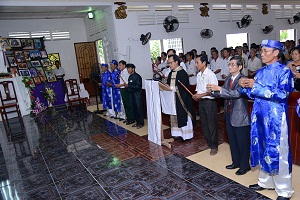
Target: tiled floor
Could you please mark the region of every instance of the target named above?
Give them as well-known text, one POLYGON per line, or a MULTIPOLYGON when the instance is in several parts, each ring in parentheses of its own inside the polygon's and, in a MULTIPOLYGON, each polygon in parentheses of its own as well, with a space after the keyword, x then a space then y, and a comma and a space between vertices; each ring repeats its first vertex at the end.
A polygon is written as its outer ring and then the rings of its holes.
MULTIPOLYGON (((199 152, 198 147, 204 143, 199 124, 195 129, 195 138, 187 142, 176 141, 172 150, 156 145, 148 141, 146 136, 140 136, 125 129, 110 121, 89 112, 76 111, 71 113, 63 107, 50 109, 34 120, 28 116, 24 117, 26 132, 22 137, 13 137, 9 143, 2 125, 1 127, 0 142, 1 142, 0 161, 1 169, 0 173, 1 193, 0 199, 47 199, 51 200, 62 199, 118 199, 122 200, 127 199, 220 199, 269 199, 261 194, 257 193, 234 181, 186 158, 187 157, 199 152)), ((165 136, 169 135, 170 129, 165 129, 165 136)), ((222 122, 219 120, 219 126, 223 127, 222 122)), ((220 136, 220 143, 224 140, 220 136)))

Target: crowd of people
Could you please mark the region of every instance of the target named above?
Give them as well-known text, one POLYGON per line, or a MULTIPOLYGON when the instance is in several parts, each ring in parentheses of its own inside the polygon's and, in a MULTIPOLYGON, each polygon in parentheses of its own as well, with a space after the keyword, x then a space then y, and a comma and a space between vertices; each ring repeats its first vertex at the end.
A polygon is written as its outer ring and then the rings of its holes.
MULTIPOLYGON (((171 116, 171 133, 174 138, 180 136, 182 141, 192 139, 194 133, 191 124, 194 120, 194 114, 196 110, 191 107, 190 97, 199 103, 197 112, 200 117, 202 131, 207 144, 199 149, 203 150, 209 148, 212 156, 218 153, 217 108, 216 98, 224 97, 224 110, 227 134, 228 134, 232 163, 224 167, 229 170, 238 168, 235 175, 244 175, 253 167, 260 166, 257 184, 250 185, 249 188, 256 190, 273 189, 278 193, 277 200, 290 199, 294 192, 291 181, 292 173, 292 166, 290 142, 289 138, 288 101, 289 94, 293 91, 300 91, 300 39, 297 47, 293 41, 283 43, 273 40, 263 40, 261 45, 251 44, 249 49, 248 43, 234 48, 224 48, 219 52, 215 47, 211 47, 210 58, 204 50, 198 56, 195 48, 185 54, 180 53, 178 57, 175 50, 169 49, 167 53, 162 52, 153 65, 153 78, 160 80, 171 86, 175 93, 177 116, 171 116), (250 116, 248 112, 248 99, 254 100, 253 110, 250 116), (186 90, 191 90, 195 94, 191 95, 186 90)), ((294 103, 297 104, 297 110, 300 117, 299 108, 300 100, 294 103)))
MULTIPOLYGON (((174 139, 179 138, 182 142, 190 140, 194 137, 195 116, 196 112, 200 117, 202 132, 206 141, 206 145, 198 148, 202 150, 209 148, 211 156, 216 155, 218 150, 217 98, 224 98, 224 111, 226 130, 229 140, 232 163, 226 166, 227 170, 238 169, 235 175, 243 175, 250 171, 252 167, 260 166, 257 184, 250 185, 249 188, 256 190, 273 189, 278 193, 277 200, 290 199, 294 192, 291 181, 292 171, 291 149, 289 139, 288 100, 289 94, 295 89, 300 91, 300 45, 296 46, 290 41, 283 43, 273 40, 263 40, 260 45, 251 44, 249 49, 248 44, 234 48, 224 48, 219 52, 215 47, 211 47, 210 58, 204 50, 198 55, 197 50, 193 49, 185 54, 181 53, 177 55, 175 49, 170 49, 166 52, 162 52, 152 65, 153 73, 153 79, 161 81, 173 90, 176 114, 170 116, 171 134, 174 139), (254 101, 252 113, 248 113, 248 98, 254 101), (193 105, 196 100, 197 110, 193 105)), ((121 120, 128 125, 135 123, 133 127, 141 128, 144 124, 144 118, 142 92, 142 77, 135 72, 135 66, 124 61, 111 60, 110 71, 107 64, 102 64, 102 74, 98 84, 102 90, 102 96, 103 108, 107 110, 106 115, 121 120)), ((295 103, 299 111, 300 100, 295 103)))

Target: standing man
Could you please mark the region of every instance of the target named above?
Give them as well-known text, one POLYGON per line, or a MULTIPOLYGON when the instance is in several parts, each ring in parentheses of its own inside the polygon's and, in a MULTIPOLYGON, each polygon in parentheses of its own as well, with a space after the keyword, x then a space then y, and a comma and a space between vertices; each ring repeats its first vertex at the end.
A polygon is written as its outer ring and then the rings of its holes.
POLYGON ((194 115, 193 104, 191 96, 187 91, 181 84, 183 84, 186 88, 190 88, 188 75, 186 72, 180 65, 180 60, 178 56, 174 54, 169 56, 168 61, 171 70, 172 70, 167 79, 167 83, 173 91, 175 91, 174 95, 175 101, 176 115, 170 115, 171 131, 171 135, 174 137, 180 137, 184 141, 193 138, 193 123, 194 115))
POLYGON ((54 68, 54 72, 57 79, 60 80, 62 79, 62 81, 65 75, 65 72, 63 68, 62 69, 60 61, 56 60, 55 63, 56 68, 54 68))
POLYGON ((215 100, 215 98, 210 96, 210 91, 206 89, 207 84, 211 84, 218 85, 218 81, 216 76, 214 72, 206 67, 208 61, 206 56, 197 56, 196 61, 196 65, 199 71, 197 75, 197 84, 196 88, 197 94, 193 95, 193 99, 199 101, 198 106, 198 110, 200 117, 201 121, 202 131, 206 140, 207 144, 199 149, 204 150, 209 147, 211 150, 209 155, 215 155, 218 151, 218 141, 217 118, 217 103, 215 100))
POLYGON ((120 88, 121 94, 122 99, 125 111, 126 116, 126 120, 122 121, 128 125, 134 123, 130 105, 130 99, 129 94, 125 87, 128 82, 128 79, 130 75, 126 69, 126 63, 124 60, 120 60, 122 61, 119 61, 119 68, 121 72, 120 77, 121 77, 120 82, 120 84, 116 84, 116 88, 120 88))
POLYGON ((281 200, 290 199, 294 191, 292 184, 292 159, 290 146, 288 120, 288 99, 289 95, 293 90, 292 82, 294 77, 288 67, 278 62, 278 54, 282 51, 283 46, 280 42, 273 40, 263 40, 261 46, 262 47, 261 54, 262 61, 266 66, 257 72, 254 79, 240 79, 239 83, 244 89, 240 90, 254 100, 254 103, 251 118, 251 141, 250 145, 251 153, 251 166, 254 167, 260 164, 260 169, 258 177, 258 184, 251 185, 248 187, 255 190, 274 189, 278 195, 277 200, 281 200))
POLYGON ((258 70, 261 68, 262 68, 262 64, 261 60, 257 57, 256 56, 256 49, 251 49, 250 52, 250 59, 248 61, 248 76, 249 78, 253 78, 257 71, 258 70))
POLYGON ((66 89, 64 80, 65 72, 63 68, 62 69, 60 61, 56 60, 55 63, 56 68, 54 68, 54 73, 56 77, 57 80, 60 81, 64 90, 65 93, 66 91, 66 89))
POLYGON ((130 95, 130 100, 131 110, 133 114, 133 117, 136 122, 132 127, 136 127, 138 129, 142 128, 144 125, 144 115, 142 93, 142 78, 139 74, 135 72, 135 65, 133 64, 127 63, 126 66, 127 70, 130 75, 128 79, 128 83, 126 84, 127 90, 130 95))
POLYGON ((241 87, 240 87, 238 83, 240 78, 244 76, 239 72, 243 69, 242 62, 242 57, 237 56, 230 59, 230 63, 228 66, 230 74, 226 78, 222 87, 216 85, 210 84, 206 85, 208 90, 213 91, 210 95, 217 97, 221 97, 225 99, 224 104, 224 108, 227 136, 228 134, 230 148, 232 160, 232 164, 226 166, 226 169, 233 169, 240 168, 236 171, 236 175, 243 175, 247 173, 251 169, 249 164, 250 150, 250 144, 249 129, 250 121, 248 113, 248 103, 247 99, 242 97, 239 91, 241 87))
POLYGON ((220 58, 218 54, 218 50, 214 49, 216 50, 212 50, 211 55, 212 55, 212 59, 210 63, 210 68, 216 75, 218 80, 223 80, 221 75, 222 63, 223 63, 222 58, 220 58))
POLYGON ((106 110, 112 109, 111 100, 111 87, 108 87, 108 85, 111 81, 111 74, 108 70, 108 64, 103 63, 102 65, 101 63, 101 68, 102 74, 101 79, 99 78, 100 79, 98 84, 101 89, 102 95, 102 99, 103 109, 106 110))
POLYGON ((117 88, 116 85, 119 84, 120 84, 120 71, 118 68, 118 63, 116 60, 112 60, 110 65, 111 69, 111 84, 109 84, 112 88, 112 98, 114 114, 114 115, 110 117, 114 117, 115 119, 122 118, 124 117, 122 112, 121 111, 121 97, 120 88, 117 88))
POLYGON ((221 68, 221 73, 220 71, 222 79, 226 79, 226 78, 229 74, 229 69, 230 59, 232 58, 230 54, 230 49, 228 48, 223 48, 223 56, 224 56, 221 68))

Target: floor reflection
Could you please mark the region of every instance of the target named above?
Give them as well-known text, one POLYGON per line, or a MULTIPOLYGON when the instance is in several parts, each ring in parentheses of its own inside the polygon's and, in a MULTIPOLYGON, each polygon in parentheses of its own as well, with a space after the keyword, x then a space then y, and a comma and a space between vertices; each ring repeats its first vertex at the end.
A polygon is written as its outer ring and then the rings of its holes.
POLYGON ((0 183, 1 199, 52 199, 137 199, 217 199, 240 198, 241 193, 244 199, 268 199, 231 180, 185 158, 186 150, 182 154, 178 153, 180 148, 191 148, 196 143, 177 143, 175 150, 165 148, 148 141, 146 137, 141 137, 117 125, 90 112, 77 110, 70 112, 63 106, 49 109, 36 118, 24 117, 26 133, 9 142, 2 125, 0 137, 1 144, 0 155, 0 183), (229 188, 234 188, 230 193, 229 188))

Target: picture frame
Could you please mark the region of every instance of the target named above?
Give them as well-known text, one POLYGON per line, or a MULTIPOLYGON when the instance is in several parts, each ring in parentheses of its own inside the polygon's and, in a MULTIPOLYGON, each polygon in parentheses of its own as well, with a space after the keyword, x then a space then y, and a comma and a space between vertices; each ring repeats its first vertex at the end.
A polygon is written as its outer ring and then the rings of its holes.
POLYGON ((17 64, 19 69, 28 69, 27 63, 19 63, 17 64))
POLYGON ((42 77, 43 75, 45 78, 45 73, 43 69, 37 69, 38 73, 38 76, 42 77))
POLYGON ((45 50, 41 50, 40 53, 41 54, 41 58, 48 58, 47 51, 45 50))
POLYGON ((18 69, 17 67, 10 67, 9 70, 10 68, 10 72, 12 76, 12 77, 16 77, 19 76, 18 69))
POLYGON ((45 76, 41 76, 39 77, 41 82, 47 82, 47 80, 45 76))
POLYGON ((55 64, 55 61, 60 61, 60 58, 59 53, 50 53, 49 55, 48 53, 48 58, 50 61, 52 66, 56 65, 55 64))
POLYGON ((7 56, 7 59, 10 67, 17 67, 17 63, 15 57, 13 56, 7 56))
POLYGON ((27 69, 19 69, 19 72, 20 76, 30 77, 31 75, 30 76, 30 71, 27 69))
POLYGON ((32 60, 31 62, 31 66, 34 67, 41 67, 41 64, 39 60, 32 60))
POLYGON ((12 49, 13 48, 22 47, 20 40, 21 39, 14 38, 10 38, 12 39, 8 39, 9 43, 12 49))
POLYGON ((21 63, 26 62, 25 58, 23 54, 23 51, 14 51, 14 55, 17 62, 17 63, 21 63))
POLYGON ((30 59, 33 60, 40 60, 41 59, 41 55, 39 50, 31 50, 29 51, 30 57, 30 59))
POLYGON ((11 46, 7 38, 2 38, 2 42, 4 45, 4 49, 9 50, 11 49, 11 46))
POLYGON ((29 69, 31 76, 32 77, 38 77, 39 76, 38 71, 35 67, 33 67, 29 69))
POLYGON ((26 61, 30 61, 31 60, 29 51, 27 50, 23 50, 23 54, 26 61))
POLYGON ((42 66, 45 67, 51 66, 50 60, 47 58, 46 59, 42 59, 41 62, 42 66))
POLYGON ((40 77, 33 77, 34 83, 37 84, 41 84, 42 83, 40 77))
POLYGON ((34 43, 33 39, 21 39, 20 42, 21 40, 21 44, 23 48, 24 49, 34 49, 34 43))
POLYGON ((48 82, 55 82, 56 80, 55 74, 53 70, 45 70, 45 74, 48 82))
POLYGON ((35 49, 42 49, 42 44, 41 39, 37 38, 35 40, 34 38, 34 43, 35 49))

